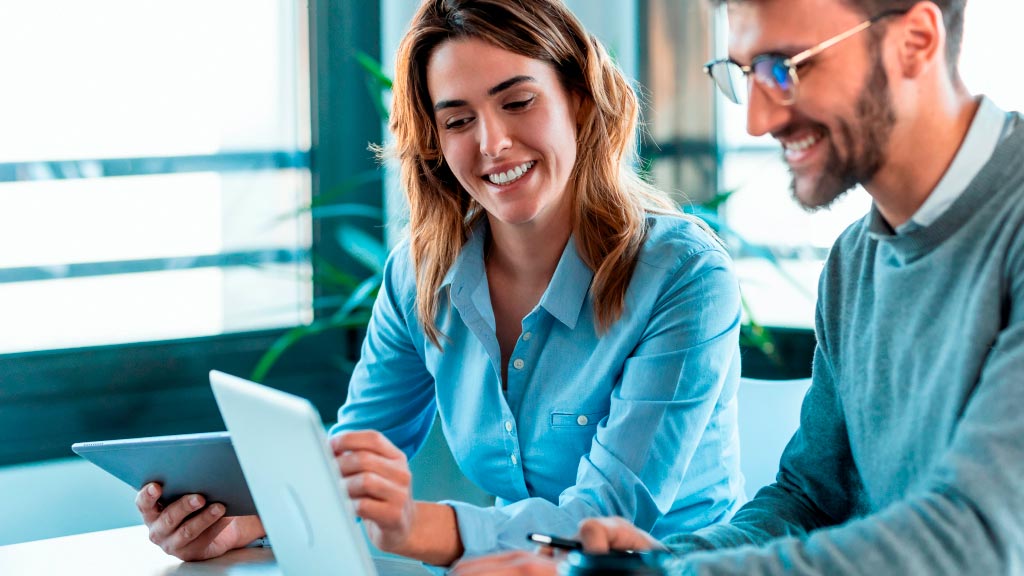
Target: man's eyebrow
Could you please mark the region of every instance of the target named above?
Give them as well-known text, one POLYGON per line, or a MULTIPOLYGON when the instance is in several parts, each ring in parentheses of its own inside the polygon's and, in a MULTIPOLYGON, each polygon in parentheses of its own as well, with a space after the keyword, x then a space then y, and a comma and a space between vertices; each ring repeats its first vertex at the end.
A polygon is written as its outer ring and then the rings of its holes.
MULTIPOLYGON (((760 56, 771 55, 776 55, 786 57, 791 57, 802 52, 813 45, 806 46, 804 45, 782 45, 780 46, 775 46, 768 49, 760 50, 751 57, 750 61, 760 56)), ((743 61, 735 57, 730 53, 729 58, 739 64, 743 64, 743 61)), ((750 64, 748 60, 746 64, 750 64)))
MULTIPOLYGON (((496 85, 488 90, 487 93, 490 97, 496 95, 514 86, 524 82, 536 82, 535 77, 524 75, 520 75, 508 79, 496 85)), ((443 100, 438 102, 434 106, 434 111, 437 112, 447 108, 458 107, 466 105, 468 101, 462 100, 443 100)))

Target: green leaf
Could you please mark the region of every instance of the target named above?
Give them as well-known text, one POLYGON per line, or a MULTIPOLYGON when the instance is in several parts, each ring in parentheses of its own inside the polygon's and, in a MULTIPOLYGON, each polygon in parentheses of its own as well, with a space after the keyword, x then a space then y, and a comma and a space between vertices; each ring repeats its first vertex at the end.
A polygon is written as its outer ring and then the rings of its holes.
POLYGON ((355 58, 357 62, 368 74, 366 81, 366 86, 372 100, 380 118, 386 122, 389 117, 389 112, 385 99, 385 93, 392 90, 393 84, 392 80, 384 71, 382 65, 375 59, 362 51, 356 51, 355 58))
POLYGON ((321 332, 327 328, 327 322, 313 322, 312 324, 295 327, 280 336, 260 358, 249 378, 256 382, 262 382, 270 370, 280 357, 283 354, 297 342, 302 339, 321 332))
POLYGON ((371 56, 361 51, 357 51, 354 56, 357 62, 382 89, 391 90, 393 86, 392 79, 385 73, 381 63, 371 56))
POLYGON ((366 170, 355 174, 329 189, 322 192, 313 202, 312 207, 314 208, 332 203, 337 199, 347 196, 361 187, 383 180, 382 168, 375 168, 370 170, 366 170))
POLYGON ((343 250, 369 269, 379 274, 383 272, 387 256, 387 251, 382 243, 361 229, 356 227, 342 224, 338 226, 336 239, 343 250))
POLYGON ((348 203, 341 203, 319 206, 312 208, 311 215, 314 219, 321 218, 350 217, 358 217, 370 219, 379 222, 383 222, 383 215, 381 209, 375 206, 366 204, 348 203))
POLYGON ((338 311, 333 314, 331 318, 332 322, 341 322, 348 318, 358 309, 362 307, 370 308, 372 305, 372 300, 376 295, 382 283, 382 277, 379 275, 374 275, 364 280, 352 293, 338 311))
POLYGON ((712 198, 701 204, 701 206, 709 210, 716 211, 732 197, 736 190, 730 190, 718 193, 712 198))

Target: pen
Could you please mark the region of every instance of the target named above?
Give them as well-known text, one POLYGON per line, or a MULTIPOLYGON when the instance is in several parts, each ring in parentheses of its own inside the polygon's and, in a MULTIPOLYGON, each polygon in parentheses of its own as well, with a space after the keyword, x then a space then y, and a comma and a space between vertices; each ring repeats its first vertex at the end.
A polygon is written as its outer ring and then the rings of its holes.
POLYGON ((581 542, 571 539, 563 538, 556 536, 537 533, 528 533, 527 538, 532 541, 538 543, 555 548, 566 550, 583 550, 583 546, 581 542))

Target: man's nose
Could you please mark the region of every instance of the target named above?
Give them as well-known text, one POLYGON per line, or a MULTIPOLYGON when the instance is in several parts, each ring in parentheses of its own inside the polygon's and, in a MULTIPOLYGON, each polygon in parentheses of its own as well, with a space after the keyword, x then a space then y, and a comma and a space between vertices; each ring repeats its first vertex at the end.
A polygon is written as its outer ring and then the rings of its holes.
POLYGON ((748 85, 747 114, 747 132, 753 136, 760 136, 778 131, 789 122, 791 114, 790 107, 779 103, 770 95, 766 89, 758 84, 756 80, 751 80, 748 85))

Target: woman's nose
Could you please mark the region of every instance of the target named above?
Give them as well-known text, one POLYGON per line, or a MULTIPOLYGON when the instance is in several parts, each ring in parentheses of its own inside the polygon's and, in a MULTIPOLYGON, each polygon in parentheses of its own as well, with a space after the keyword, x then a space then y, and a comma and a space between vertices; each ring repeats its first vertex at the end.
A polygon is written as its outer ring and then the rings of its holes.
POLYGON ((511 147, 512 141, 508 127, 502 119, 494 117, 481 117, 478 124, 479 128, 480 151, 483 156, 490 158, 495 158, 500 156, 503 152, 511 147))

